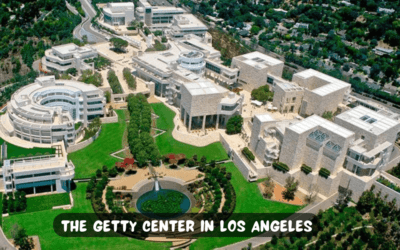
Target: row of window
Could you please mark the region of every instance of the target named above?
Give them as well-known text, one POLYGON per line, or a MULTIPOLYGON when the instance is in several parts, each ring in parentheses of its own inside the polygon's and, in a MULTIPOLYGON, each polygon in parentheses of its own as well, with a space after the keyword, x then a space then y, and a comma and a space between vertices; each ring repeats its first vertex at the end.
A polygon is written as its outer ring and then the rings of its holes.
POLYGON ((68 103, 72 105, 74 105, 77 103, 68 100, 62 99, 50 99, 52 100, 48 100, 41 103, 43 105, 45 105, 49 103, 56 102, 63 102, 68 103))
POLYGON ((206 66, 206 68, 211 70, 219 74, 221 73, 221 69, 211 64, 210 65, 207 61, 206 66))

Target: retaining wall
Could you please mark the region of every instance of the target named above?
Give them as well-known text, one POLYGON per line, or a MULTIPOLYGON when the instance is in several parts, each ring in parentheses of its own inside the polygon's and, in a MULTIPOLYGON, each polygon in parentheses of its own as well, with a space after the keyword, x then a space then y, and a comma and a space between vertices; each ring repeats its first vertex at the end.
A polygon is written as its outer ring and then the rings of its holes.
POLYGON ((100 118, 102 124, 113 123, 114 123, 118 122, 118 116, 115 111, 114 109, 113 111, 113 116, 111 117, 106 117, 100 118))
MULTIPOLYGON (((382 184, 377 181, 374 182, 375 188, 373 191, 376 195, 380 190, 382 199, 384 199, 387 194, 387 196, 386 201, 390 202, 391 201, 394 199, 396 199, 396 201, 400 201, 400 193, 382 184)), ((400 208, 400 203, 398 202, 396 202, 396 207, 399 208, 400 208)))
POLYGON ((85 141, 78 143, 77 144, 68 146, 67 151, 67 153, 71 153, 82 149, 88 146, 89 145, 98 138, 102 129, 101 127, 94 136, 85 141))

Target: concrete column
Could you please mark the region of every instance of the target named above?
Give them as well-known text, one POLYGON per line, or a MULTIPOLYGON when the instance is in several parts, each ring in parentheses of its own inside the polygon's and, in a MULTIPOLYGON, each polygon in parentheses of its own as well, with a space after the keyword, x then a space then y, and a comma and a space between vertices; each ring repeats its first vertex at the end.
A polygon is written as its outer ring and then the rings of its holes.
POLYGON ((33 187, 34 194, 36 194, 36 187, 33 187))
POLYGON ((51 185, 51 192, 53 192, 53 185, 51 183, 50 187, 51 185))
POLYGON ((190 132, 191 131, 192 117, 193 116, 189 116, 189 122, 188 131, 190 132))
POLYGON ((217 114, 216 127, 217 130, 219 126, 219 114, 217 114))
POLYGON ((206 114, 205 116, 204 114, 203 118, 202 129, 205 130, 206 114))
MULTIPOLYGON (((184 126, 186 126, 187 114, 185 109, 184 112, 184 126)), ((182 110, 182 109, 181 108, 181 110, 182 110)))

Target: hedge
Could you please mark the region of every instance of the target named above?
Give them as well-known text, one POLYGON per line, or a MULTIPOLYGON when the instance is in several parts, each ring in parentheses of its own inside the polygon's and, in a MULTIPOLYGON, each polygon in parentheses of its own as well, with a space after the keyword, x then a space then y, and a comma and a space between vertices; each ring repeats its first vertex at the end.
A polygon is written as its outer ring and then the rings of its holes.
POLYGON ((284 173, 288 172, 290 170, 288 166, 285 164, 281 162, 274 162, 273 164, 273 168, 276 170, 280 171, 284 173))
POLYGON ((114 94, 122 94, 123 92, 122 88, 117 76, 116 75, 114 70, 109 70, 108 73, 107 79, 112 90, 114 94))
POLYGON ((124 68, 123 71, 123 75, 127 83, 129 88, 132 89, 136 89, 136 79, 133 77, 129 68, 124 68))
POLYGON ((242 152, 246 157, 249 161, 253 161, 255 160, 255 156, 254 155, 248 148, 249 147, 245 147, 242 151, 242 152))
POLYGON ((319 171, 319 175, 324 178, 327 179, 330 175, 330 171, 325 168, 321 168, 319 171))
POLYGON ((301 166, 301 170, 307 175, 312 172, 312 168, 304 164, 301 166))

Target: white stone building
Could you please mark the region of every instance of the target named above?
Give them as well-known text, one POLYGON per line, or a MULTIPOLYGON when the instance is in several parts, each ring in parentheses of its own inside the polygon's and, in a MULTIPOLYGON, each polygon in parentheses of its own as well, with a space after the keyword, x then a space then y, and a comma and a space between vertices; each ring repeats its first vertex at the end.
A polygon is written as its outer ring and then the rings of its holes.
POLYGON ((244 97, 228 91, 228 90, 209 81, 204 79, 200 79, 194 82, 185 84, 182 85, 180 107, 181 119, 189 131, 194 130, 203 130, 207 128, 224 128, 230 117, 234 115, 241 114, 242 105, 244 97))
POLYGON ((155 93, 157 96, 166 97, 168 103, 180 108, 181 118, 188 130, 199 129, 225 127, 227 120, 233 115, 241 113, 241 109, 244 97, 233 93, 229 93, 228 89, 222 87, 204 77, 205 76, 212 79, 217 79, 221 84, 226 72, 233 72, 232 75, 237 76, 238 69, 229 69, 216 62, 221 54, 206 43, 207 39, 192 35, 193 36, 185 36, 183 39, 171 41, 171 45, 169 50, 161 52, 153 52, 149 53, 141 52, 133 58, 133 66, 135 70, 134 74, 143 79, 155 83, 155 93), (206 64, 211 62, 217 67, 225 70, 216 74, 211 77, 206 64))
POLYGON ((107 6, 103 8, 104 22, 108 24, 117 26, 122 25, 128 25, 135 19, 134 14, 135 9, 134 8, 134 4, 131 2, 127 2, 125 3, 107 3, 107 6))
POLYGON ((271 76, 273 84, 274 97, 273 104, 281 113, 298 113, 303 116, 307 116, 315 114, 322 116, 324 112, 330 112, 335 113, 341 104, 348 104, 351 90, 351 85, 347 83, 312 69, 309 69, 293 75, 292 83, 279 78, 271 76))
POLYGON ((93 65, 86 64, 84 61, 86 59, 93 58, 98 56, 97 50, 88 45, 80 47, 72 43, 68 44, 52 47, 51 49, 45 51, 45 55, 42 60, 42 64, 49 70, 54 70, 62 73, 66 71, 71 68, 75 68, 79 71, 81 71, 89 69, 93 69, 93 65))
POLYGON ((267 114, 257 115, 253 118, 252 131, 250 142, 250 148, 265 167, 265 170, 259 170, 259 177, 268 173, 278 182, 283 183, 288 176, 293 176, 298 180, 302 189, 309 190, 310 186, 317 187, 320 194, 327 197, 337 192, 339 187, 352 189, 355 201, 361 195, 363 191, 367 190, 377 178, 380 172, 389 169, 400 161, 400 150, 393 145, 399 136, 400 126, 399 121, 362 106, 358 106, 337 116, 334 123, 315 115, 309 117, 301 121, 277 121, 267 114), (287 165, 289 171, 279 171, 272 165, 279 162, 287 165), (324 167, 330 174, 326 177, 321 176, 320 171, 324 167), (311 168, 311 173, 305 173, 302 168, 311 168))
POLYGON ((140 0, 138 3, 138 8, 136 8, 135 14, 136 20, 143 23, 150 28, 161 28, 169 26, 173 21, 174 15, 180 15, 186 13, 185 9, 173 7, 157 6, 153 6, 149 4, 146 0, 140 0))
POLYGON ((55 149, 55 154, 36 156, 14 159, 5 159, 2 168, 0 169, 2 177, 0 180, 0 191, 7 193, 18 191, 23 191, 28 194, 34 194, 46 192, 53 192, 62 193, 71 191, 71 183, 75 173, 75 168, 72 162, 67 160, 67 153, 63 143, 59 143, 53 146, 55 149))
POLYGON ((82 128, 76 130, 74 125, 79 122, 86 126, 88 122, 96 117, 103 117, 104 113, 105 99, 103 91, 92 85, 70 80, 55 80, 54 76, 38 77, 35 82, 20 89, 14 93, 7 105, 7 114, 0 116, 0 129, 9 136, 14 136, 24 140, 36 143, 50 144, 64 140, 68 144, 74 144, 78 134, 82 128))
POLYGON ((177 15, 173 17, 172 24, 169 29, 170 29, 169 34, 173 37, 177 38, 182 37, 188 34, 193 34, 198 36, 203 37, 205 36, 208 29, 204 24, 193 15, 191 14, 180 14, 182 15, 177 15))
POLYGON ((259 52, 254 52, 235 57, 232 60, 231 68, 236 68, 239 70, 238 77, 238 87, 242 88, 248 91, 250 91, 254 89, 265 85, 268 83, 273 84, 273 76, 281 76, 283 71, 284 63, 281 61, 272 57, 266 55, 259 52))

